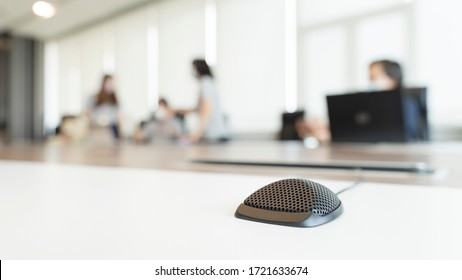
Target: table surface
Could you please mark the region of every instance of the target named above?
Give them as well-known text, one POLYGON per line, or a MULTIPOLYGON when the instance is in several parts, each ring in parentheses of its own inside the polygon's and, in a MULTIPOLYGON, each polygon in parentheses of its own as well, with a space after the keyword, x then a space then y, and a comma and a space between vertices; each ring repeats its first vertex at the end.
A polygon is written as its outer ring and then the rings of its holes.
MULTIPOLYGON (((235 209, 249 195, 259 188, 284 176, 248 175, 244 174, 177 171, 150 169, 86 166, 71 164, 39 163, 12 161, 0 161, 0 259, 449 259, 462 258, 462 187, 403 185, 365 182, 340 195, 345 212, 333 222, 314 228, 294 228, 246 221, 234 218, 235 209)), ((336 192, 351 184, 353 181, 323 180, 317 180, 336 192)))
POLYGON ((11 160, 32 161, 86 165, 128 167, 150 169, 226 173, 231 174, 295 176, 315 179, 336 180, 356 180, 358 175, 356 171, 310 168, 268 167, 200 164, 191 162, 195 159, 210 159, 244 161, 255 161, 275 163, 314 163, 357 162, 361 164, 365 162, 392 162, 406 163, 423 162, 438 170, 437 174, 430 175, 414 174, 395 172, 386 172, 366 171, 362 174, 367 181, 372 182, 418 185, 449 186, 462 186, 462 167, 460 163, 462 156, 462 143, 385 144, 342 144, 322 146, 316 149, 307 149, 299 142, 261 141, 232 141, 226 144, 214 145, 180 146, 165 142, 156 142, 150 145, 134 145, 130 144, 112 145, 23 145, 19 144, 9 145, 0 145, 0 159, 11 160))

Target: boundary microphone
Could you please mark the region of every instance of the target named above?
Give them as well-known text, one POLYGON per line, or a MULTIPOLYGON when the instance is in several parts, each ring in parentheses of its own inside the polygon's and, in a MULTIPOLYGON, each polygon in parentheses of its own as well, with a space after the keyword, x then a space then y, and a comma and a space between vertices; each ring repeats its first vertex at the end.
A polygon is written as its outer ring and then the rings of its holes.
POLYGON ((235 217, 242 219, 259 222, 296 227, 315 227, 329 222, 335 219, 343 213, 343 206, 337 195, 326 187, 318 183, 304 179, 283 179, 269 184, 256 191, 248 197, 245 200, 237 209, 235 213, 235 217))

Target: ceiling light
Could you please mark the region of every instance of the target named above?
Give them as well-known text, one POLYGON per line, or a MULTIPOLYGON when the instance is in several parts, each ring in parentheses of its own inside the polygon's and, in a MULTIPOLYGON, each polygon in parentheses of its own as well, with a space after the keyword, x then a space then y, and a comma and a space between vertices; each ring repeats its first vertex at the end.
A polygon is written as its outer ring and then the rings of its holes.
POLYGON ((38 16, 45 18, 50 18, 55 15, 56 11, 56 8, 51 4, 45 1, 38 1, 34 3, 32 8, 34 13, 38 16))

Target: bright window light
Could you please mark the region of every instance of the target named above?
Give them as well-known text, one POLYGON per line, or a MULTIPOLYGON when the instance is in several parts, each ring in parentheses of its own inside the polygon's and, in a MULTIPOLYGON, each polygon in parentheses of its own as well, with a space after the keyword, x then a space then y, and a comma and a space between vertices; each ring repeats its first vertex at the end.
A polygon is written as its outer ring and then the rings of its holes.
POLYGON ((56 41, 53 41, 45 43, 44 66, 44 128, 45 132, 50 132, 54 130, 58 125, 60 121, 59 101, 59 55, 58 44, 56 41))
POLYGON ((158 40, 159 34, 158 27, 155 25, 149 25, 147 31, 147 82, 148 82, 147 86, 148 90, 147 95, 147 104, 149 110, 153 110, 157 108, 159 95, 159 83, 158 79, 159 73, 158 67, 159 63, 159 59, 158 54, 159 44, 158 40))
POLYGON ((205 8, 205 57, 206 61, 210 66, 214 66, 216 64, 217 56, 217 33, 216 10, 216 4, 215 0, 207 0, 205 8))
POLYGON ((285 98, 285 108, 287 112, 292 112, 296 111, 298 102, 297 99, 297 17, 296 0, 286 0, 285 3, 285 98))
POLYGON ((107 51, 103 53, 103 72, 107 74, 114 74, 116 66, 115 65, 115 58, 113 52, 107 51))
POLYGON ((44 18, 50 18, 54 16, 56 12, 56 8, 51 4, 45 1, 38 1, 34 3, 32 8, 34 13, 38 16, 44 18))

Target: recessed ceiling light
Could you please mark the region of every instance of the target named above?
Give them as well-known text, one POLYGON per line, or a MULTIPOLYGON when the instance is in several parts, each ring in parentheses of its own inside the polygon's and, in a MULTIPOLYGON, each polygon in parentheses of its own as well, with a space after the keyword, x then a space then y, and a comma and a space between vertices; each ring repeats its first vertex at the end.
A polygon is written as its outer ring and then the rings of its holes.
POLYGON ((50 18, 54 16, 56 12, 56 8, 51 4, 45 1, 38 1, 34 3, 32 8, 34 13, 38 16, 45 18, 50 18))

